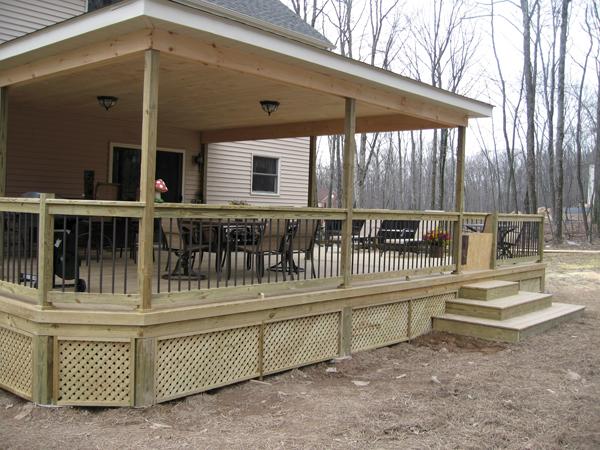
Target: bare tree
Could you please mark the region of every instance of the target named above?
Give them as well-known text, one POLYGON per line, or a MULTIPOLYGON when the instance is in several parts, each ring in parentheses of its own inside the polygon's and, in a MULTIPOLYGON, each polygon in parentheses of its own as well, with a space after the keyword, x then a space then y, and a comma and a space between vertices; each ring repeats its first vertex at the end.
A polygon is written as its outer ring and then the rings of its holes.
POLYGON ((562 0, 561 14, 560 41, 558 67, 557 115, 557 135, 555 152, 557 161, 557 166, 556 205, 556 209, 554 213, 555 231, 554 239, 558 242, 562 242, 563 236, 563 219, 562 221, 564 198, 564 154, 565 120, 565 75, 566 47, 569 13, 569 6, 570 0, 562 0))

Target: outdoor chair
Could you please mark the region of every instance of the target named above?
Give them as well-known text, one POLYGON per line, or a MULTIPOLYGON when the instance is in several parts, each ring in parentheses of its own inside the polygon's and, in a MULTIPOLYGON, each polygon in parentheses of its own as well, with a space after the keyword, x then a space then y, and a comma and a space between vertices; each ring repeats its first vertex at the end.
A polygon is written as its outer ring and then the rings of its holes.
POLYGON ((529 227, 532 223, 525 222, 519 227, 515 225, 507 224, 499 224, 498 228, 497 243, 497 248, 498 258, 504 258, 508 259, 516 257, 515 253, 523 248, 524 240, 527 233, 531 231, 529 227))
POLYGON ((311 272, 312 278, 316 278, 314 263, 314 247, 320 225, 320 220, 314 219, 309 220, 301 220, 294 223, 292 232, 289 239, 288 246, 288 254, 287 259, 294 273, 298 274, 302 269, 295 264, 293 257, 294 253, 302 254, 303 252, 306 261, 311 261, 311 272))
POLYGON ((417 220, 382 220, 380 227, 377 231, 376 244, 378 250, 382 253, 393 250, 403 252, 409 249, 417 249, 423 239, 419 232, 421 221, 417 220))
POLYGON ((284 281, 287 268, 288 249, 286 247, 290 229, 290 221, 286 219, 282 225, 279 221, 266 220, 261 224, 258 238, 245 244, 238 246, 236 250, 246 253, 246 266, 249 271, 254 266, 259 284, 261 282, 265 271, 265 256, 272 255, 280 255, 280 260, 277 266, 280 266, 283 273, 284 281))
MULTIPOLYGON (((334 244, 341 245, 342 235, 342 221, 336 219, 334 220, 325 220, 324 230, 322 239, 320 240, 320 244, 325 246, 325 257, 327 254, 328 248, 333 246, 334 244)), ((352 220, 352 229, 351 233, 353 243, 361 238, 361 231, 367 220, 352 220)))

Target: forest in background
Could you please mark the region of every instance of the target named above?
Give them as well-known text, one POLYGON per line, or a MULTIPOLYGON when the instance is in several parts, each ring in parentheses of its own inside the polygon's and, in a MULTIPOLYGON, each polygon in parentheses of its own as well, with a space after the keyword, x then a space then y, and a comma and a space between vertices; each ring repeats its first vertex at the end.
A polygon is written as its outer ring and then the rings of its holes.
MULTIPOLYGON (((600 33, 600 8, 596 0, 421 0, 284 0, 298 15, 328 38, 338 53, 495 106, 493 118, 471 121, 467 135, 467 155, 465 175, 465 203, 467 211, 542 212, 548 215, 554 241, 561 242, 568 233, 564 222, 574 215, 578 217, 588 241, 600 237, 600 33)), ((361 134, 357 138, 355 205, 360 208, 452 210, 454 201, 454 180, 457 132, 453 129, 361 134)), ((336 208, 341 198, 343 136, 319 137, 318 175, 319 201, 336 208)))

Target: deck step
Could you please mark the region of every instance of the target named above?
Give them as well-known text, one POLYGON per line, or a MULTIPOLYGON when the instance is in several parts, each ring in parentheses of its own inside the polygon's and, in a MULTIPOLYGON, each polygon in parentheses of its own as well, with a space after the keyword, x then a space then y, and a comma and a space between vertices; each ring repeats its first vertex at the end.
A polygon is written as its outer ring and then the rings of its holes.
POLYGON ((586 307, 582 306, 560 303, 553 303, 552 306, 505 320, 495 320, 447 313, 441 316, 433 318, 433 326, 434 330, 475 337, 489 340, 509 342, 517 342, 529 336, 540 333, 565 321, 580 316, 586 307))
POLYGON ((478 300, 459 298, 454 299, 446 302, 446 313, 470 316, 498 320, 503 320, 511 318, 550 307, 552 304, 552 295, 539 293, 527 292, 519 292, 518 294, 491 300, 478 300))
POLYGON ((519 291, 519 283, 515 282, 498 280, 492 280, 488 281, 480 282, 465 285, 460 288, 459 296, 466 299, 481 300, 491 300, 514 295, 517 295, 519 291))

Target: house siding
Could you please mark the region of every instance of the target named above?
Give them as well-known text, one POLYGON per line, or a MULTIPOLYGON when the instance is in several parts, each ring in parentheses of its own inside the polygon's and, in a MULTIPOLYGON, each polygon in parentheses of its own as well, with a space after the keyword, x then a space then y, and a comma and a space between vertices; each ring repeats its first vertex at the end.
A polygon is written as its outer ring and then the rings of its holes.
POLYGON ((308 180, 309 145, 309 138, 293 138, 287 139, 252 141, 214 144, 208 145, 207 168, 207 203, 216 204, 226 204, 232 201, 244 201, 250 204, 259 205, 278 205, 307 206, 308 180), (268 195, 255 194, 251 193, 252 173, 252 155, 258 155, 279 158, 279 195, 268 195))
POLYGON ((0 43, 8 41, 18 37, 35 31, 84 13, 86 8, 86 0, 0 0, 0 43))
MULTIPOLYGON (((95 170, 95 182, 108 181, 110 144, 140 145, 141 123, 124 122, 105 118, 101 120, 89 117, 68 117, 55 112, 43 112, 9 107, 7 167, 7 196, 19 196, 27 191, 50 192, 69 198, 81 198, 83 191, 83 170, 95 170)), ((184 201, 191 202, 196 196, 200 181, 199 168, 193 161, 194 156, 198 154, 200 147, 199 133, 189 130, 159 127, 158 134, 158 148, 185 150, 185 162, 184 201)))

